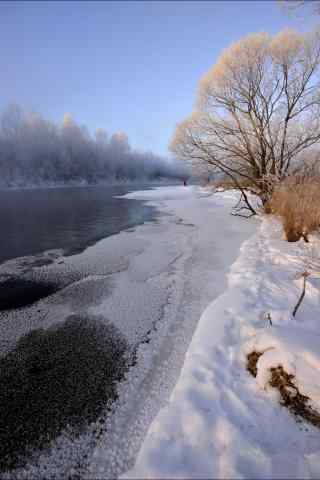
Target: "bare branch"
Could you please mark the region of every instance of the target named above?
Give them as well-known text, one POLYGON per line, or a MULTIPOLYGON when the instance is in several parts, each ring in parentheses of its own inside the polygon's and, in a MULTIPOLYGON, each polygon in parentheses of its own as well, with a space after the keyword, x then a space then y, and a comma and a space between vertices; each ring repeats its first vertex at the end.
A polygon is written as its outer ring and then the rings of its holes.
POLYGON ((302 276, 303 276, 303 287, 302 292, 295 307, 293 311, 293 317, 295 317, 300 306, 304 298, 306 290, 306 284, 307 278, 310 274, 308 272, 304 272, 302 276))

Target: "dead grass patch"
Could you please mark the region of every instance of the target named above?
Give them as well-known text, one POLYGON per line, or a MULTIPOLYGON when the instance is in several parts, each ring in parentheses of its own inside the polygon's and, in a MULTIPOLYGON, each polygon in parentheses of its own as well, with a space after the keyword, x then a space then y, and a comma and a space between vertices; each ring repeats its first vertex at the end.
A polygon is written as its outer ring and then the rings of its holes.
POLYGON ((320 414, 313 409, 309 404, 310 398, 300 393, 298 388, 295 384, 295 376, 287 373, 280 364, 278 367, 272 368, 270 370, 271 374, 271 378, 269 382, 270 386, 277 389, 279 391, 281 398, 281 405, 285 406, 290 412, 296 416, 301 418, 315 426, 320 428, 320 414))
MULTIPOLYGON (((225 190, 229 190, 238 189, 238 187, 235 182, 230 179, 225 179, 221 180, 215 181, 209 183, 209 185, 215 188, 217 188, 225 190)), ((247 189, 250 190, 254 188, 254 184, 250 180, 242 179, 237 179, 238 183, 243 189, 247 189)))
POLYGON ((308 235, 319 228, 320 222, 320 181, 319 177, 313 177, 291 176, 284 180, 281 184, 276 187, 268 207, 271 212, 281 217, 286 237, 289 242, 295 242, 302 238, 308 241, 308 235))
POLYGON ((250 372, 252 376, 256 377, 257 375, 257 364, 258 360, 260 357, 264 352, 260 352, 254 351, 247 355, 247 365, 246 367, 249 372, 250 372))
MULTIPOLYGON (((320 415, 310 404, 310 399, 308 396, 301 394, 295 383, 295 376, 287 373, 281 365, 270 369, 271 377, 268 384, 273 388, 277 389, 281 398, 280 404, 288 409, 297 419, 304 420, 309 423, 318 428, 320 428, 320 415)), ((257 361, 264 352, 253 351, 247 355, 247 369, 255 378, 257 375, 257 361)))

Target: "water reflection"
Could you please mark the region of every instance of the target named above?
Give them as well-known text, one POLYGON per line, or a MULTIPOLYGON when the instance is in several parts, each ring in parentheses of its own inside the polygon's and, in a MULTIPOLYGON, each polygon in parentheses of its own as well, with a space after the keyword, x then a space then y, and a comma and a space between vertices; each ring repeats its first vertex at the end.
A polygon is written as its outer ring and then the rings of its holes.
POLYGON ((87 246, 106 236, 117 233, 123 229, 142 223, 153 218, 154 210, 140 201, 115 198, 115 195, 121 195, 135 189, 147 188, 139 185, 134 188, 125 186, 107 187, 94 187, 82 187, 28 190, 0 191, 0 263, 8 259, 33 254, 52 249, 63 249, 68 254, 80 251, 87 246))

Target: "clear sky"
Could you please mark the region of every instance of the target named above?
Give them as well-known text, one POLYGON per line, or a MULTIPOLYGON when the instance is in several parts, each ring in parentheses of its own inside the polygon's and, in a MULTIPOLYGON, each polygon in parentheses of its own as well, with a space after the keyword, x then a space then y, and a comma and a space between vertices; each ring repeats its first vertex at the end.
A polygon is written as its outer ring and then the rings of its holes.
POLYGON ((0 106, 1 111, 8 103, 15 102, 28 109, 36 110, 51 120, 60 121, 65 112, 70 112, 80 124, 86 124, 92 132, 98 127, 104 127, 110 134, 120 129, 126 132, 132 145, 139 148, 152 150, 156 153, 164 154, 176 123, 191 113, 198 79, 215 62, 221 51, 231 43, 251 32, 264 31, 274 33, 287 26, 306 31, 314 21, 313 16, 303 15, 288 17, 274 1, 188 1, 66 2, 0 2, 0 67, 1 71, 0 106))

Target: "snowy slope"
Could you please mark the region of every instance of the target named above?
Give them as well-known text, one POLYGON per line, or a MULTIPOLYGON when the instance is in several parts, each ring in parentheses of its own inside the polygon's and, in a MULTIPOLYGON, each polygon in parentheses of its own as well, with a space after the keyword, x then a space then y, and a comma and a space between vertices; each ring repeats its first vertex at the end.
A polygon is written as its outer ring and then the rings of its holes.
MULTIPOLYGON (((265 217, 257 233, 242 245, 240 254, 228 274, 228 289, 206 308, 201 317, 186 356, 181 374, 167 405, 160 411, 149 430, 134 466, 122 478, 320 478, 320 431, 305 422, 299 423, 279 402, 279 394, 268 385, 270 375, 269 368, 283 365, 287 372, 294 374, 300 391, 312 399, 313 407, 320 407, 320 349, 319 314, 319 281, 317 276, 319 241, 315 236, 309 245, 302 242, 290 244, 283 240, 280 223, 272 217, 265 217), (306 269, 314 273, 308 280, 306 296, 295 318, 291 315, 302 288, 302 274, 306 269), (257 362, 258 375, 255 379, 246 369, 246 355, 253 350, 265 352, 257 362)), ((226 200, 227 195, 222 193, 219 198, 226 200)), ((212 200, 217 203, 219 196, 212 200)))

